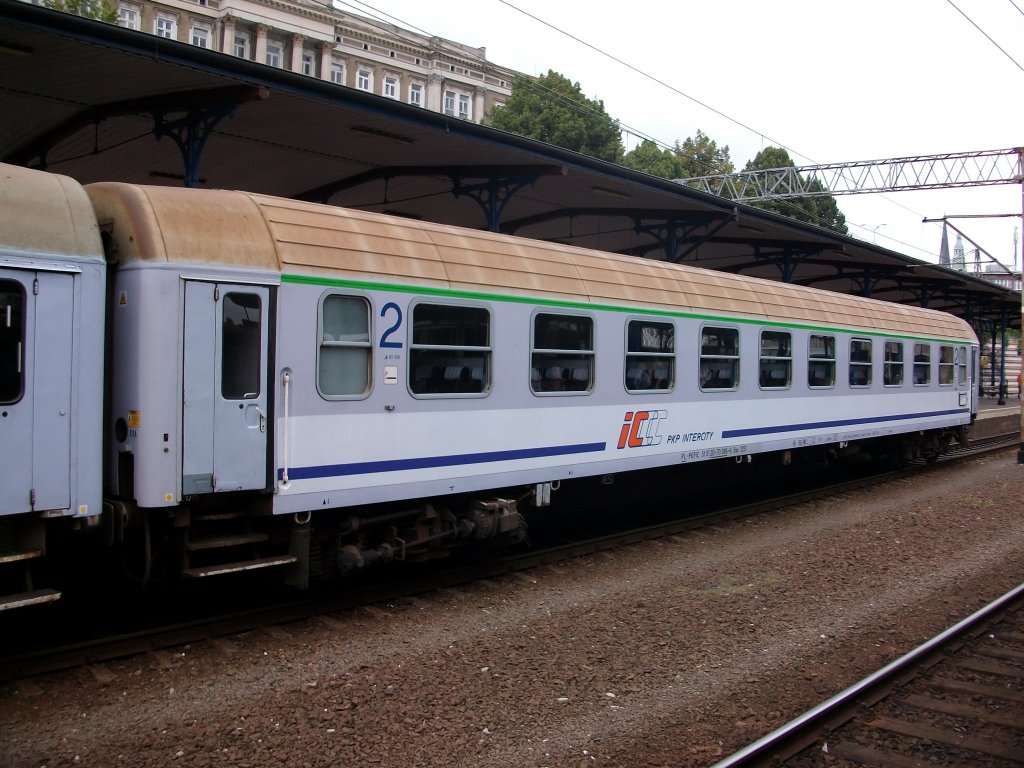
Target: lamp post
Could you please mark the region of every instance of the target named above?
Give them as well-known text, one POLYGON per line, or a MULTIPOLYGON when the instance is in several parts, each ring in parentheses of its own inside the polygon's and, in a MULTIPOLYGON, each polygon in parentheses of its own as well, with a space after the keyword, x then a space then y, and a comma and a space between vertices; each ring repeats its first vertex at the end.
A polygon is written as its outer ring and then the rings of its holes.
POLYGON ((859 226, 861 226, 872 231, 873 239, 873 243, 877 245, 877 233, 878 229, 882 227, 888 225, 885 223, 881 223, 876 225, 863 224, 859 226))

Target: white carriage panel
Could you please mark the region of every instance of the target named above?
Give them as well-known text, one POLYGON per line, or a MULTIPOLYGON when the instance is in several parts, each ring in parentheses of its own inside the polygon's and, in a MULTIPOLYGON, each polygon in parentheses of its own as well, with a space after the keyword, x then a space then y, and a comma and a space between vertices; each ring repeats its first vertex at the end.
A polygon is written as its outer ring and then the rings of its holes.
POLYGON ((214 423, 216 364, 216 306, 214 299, 215 284, 209 282, 185 281, 185 305, 183 317, 183 338, 188 341, 183 345, 182 444, 182 494, 212 493, 214 469, 214 423))
POLYGON ((35 368, 36 313, 32 288, 36 273, 30 269, 0 269, 0 285, 4 293, 4 301, 0 303, 0 321, 9 335, 20 329, 19 338, 10 340, 17 346, 4 348, 5 362, 13 362, 15 370, 3 370, 5 381, 10 387, 11 374, 17 375, 18 392, 12 387, 0 408, 0 466, 4 467, 0 479, 0 515, 20 514, 32 511, 31 497, 33 488, 34 392, 32 372, 35 368))
MULTIPOLYGON (((1 165, 0 178, 0 266, 16 268, 7 274, 26 278, 26 343, 23 353, 24 391, 19 401, 1 406, 0 449, 6 474, 0 496, 6 496, 9 480, 25 484, 24 493, 18 493, 18 511, 29 511, 31 490, 35 491, 35 508, 85 516, 101 513, 101 487, 103 387, 103 303, 106 267, 98 227, 89 199, 82 186, 70 178, 14 166, 1 165), (19 414, 26 417, 27 435, 14 435, 19 414)), ((2 512, 15 511, 4 502, 0 502, 2 512)))
POLYGON ((543 407, 528 410, 361 415, 291 419, 288 425, 278 422, 278 436, 289 431, 289 484, 278 489, 280 495, 327 494, 339 506, 369 497, 364 492, 373 488, 380 498, 402 498, 414 488, 440 493, 497 486, 515 476, 518 482, 549 480, 832 443, 968 422, 970 410, 958 407, 952 392, 922 392, 896 397, 873 394, 847 394, 824 398, 738 398, 724 394, 689 403, 666 401, 644 407, 607 406, 543 407))
POLYGON ((474 411, 470 413, 456 411, 368 414, 290 418, 287 424, 278 421, 278 434, 288 433, 289 479, 312 475, 334 478, 339 487, 349 487, 388 478, 401 482, 412 475, 421 480, 477 474, 481 467, 542 467, 550 464, 553 456, 571 455, 573 461, 589 461, 603 442, 594 436, 593 409, 567 407, 560 409, 474 411))
POLYGON ((35 292, 35 348, 31 384, 34 390, 33 401, 32 479, 36 510, 68 510, 70 506, 70 491, 72 410, 71 406, 74 306, 74 285, 77 275, 54 273, 37 273, 35 292))
POLYGON ((136 502, 143 507, 168 506, 178 502, 180 493, 181 360, 181 287, 177 271, 165 269, 132 269, 119 271, 113 295, 114 337, 111 353, 114 358, 112 419, 124 418, 129 426, 125 442, 112 441, 111 470, 116 472, 119 452, 131 453, 134 458, 134 489, 136 502))
POLYGON ((104 416, 104 365, 106 289, 106 269, 104 264, 83 265, 80 279, 76 281, 75 314, 73 341, 72 407, 72 512, 81 516, 99 515, 102 511, 102 503, 104 416))

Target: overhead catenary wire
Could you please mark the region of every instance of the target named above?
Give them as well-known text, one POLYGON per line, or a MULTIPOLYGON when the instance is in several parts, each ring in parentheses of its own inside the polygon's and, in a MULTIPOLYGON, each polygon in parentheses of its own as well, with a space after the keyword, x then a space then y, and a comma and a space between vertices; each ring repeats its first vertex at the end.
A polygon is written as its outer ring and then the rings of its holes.
MULTIPOLYGON (((719 116, 798 157, 814 162, 812 158, 768 136, 742 121, 731 116, 653 75, 533 14, 522 9, 507 0, 498 0, 506 7, 590 49, 635 73, 719 116)), ((335 0, 332 6, 346 6, 359 14, 371 15, 374 19, 390 25, 394 23, 416 30, 429 37, 436 37, 419 27, 362 0, 345 1, 335 0)), ((606 114, 549 89, 534 80, 530 85, 566 107, 577 110, 582 114, 606 114)), ((673 145, 649 135, 623 122, 615 120, 620 130, 643 140, 648 140, 664 150, 673 151, 678 148, 678 141, 673 145)), ((919 247, 888 235, 881 235, 887 240, 907 248, 931 254, 919 247)), ((883 195, 883 199, 907 211, 920 219, 925 218, 921 213, 883 195)), ((797 210, 795 204, 778 201, 782 205, 797 210)), ((954 3, 949 3, 977 27, 954 3)), ((849 226, 859 229, 865 228, 848 221, 849 226)), ((1011 4, 1020 11, 1019 7, 1011 0, 1011 4)), ((818 218, 818 225, 826 223, 818 218)), ((692 158, 698 162, 700 158, 692 158)))
POLYGON ((1003 48, 968 15, 951 0, 946 1, 958 12, 1002 53, 1019 69, 1024 73, 1024 67, 1010 54, 1003 48))

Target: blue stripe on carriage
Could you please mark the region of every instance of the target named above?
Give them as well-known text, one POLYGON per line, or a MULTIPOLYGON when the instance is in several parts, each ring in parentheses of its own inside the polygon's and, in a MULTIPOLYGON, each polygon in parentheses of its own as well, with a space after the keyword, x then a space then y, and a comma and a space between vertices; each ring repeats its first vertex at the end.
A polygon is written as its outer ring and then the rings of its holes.
POLYGON ((954 409, 949 410, 870 417, 772 426, 730 430, 723 430, 722 438, 730 438, 818 429, 910 420, 920 418, 954 415, 969 415, 969 409, 954 409))
MULTIPOLYGON (((288 472, 289 480, 297 480, 422 469, 431 468, 470 465, 584 453, 603 452, 607 443, 601 442, 535 448, 403 459, 291 468, 288 472)), ((279 480, 284 470, 278 469, 279 480)))

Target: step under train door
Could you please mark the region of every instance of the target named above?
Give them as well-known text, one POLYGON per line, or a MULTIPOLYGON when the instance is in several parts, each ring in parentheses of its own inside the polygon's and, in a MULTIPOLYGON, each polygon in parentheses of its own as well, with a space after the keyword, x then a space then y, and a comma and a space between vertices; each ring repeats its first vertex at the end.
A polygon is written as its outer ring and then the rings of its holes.
POLYGON ((267 287, 185 281, 183 373, 183 422, 182 491, 183 495, 246 490, 260 490, 268 487, 267 451, 268 395, 267 391, 269 291, 267 287))
POLYGON ((0 269, 0 467, 4 468, 0 487, 0 515, 53 510, 67 510, 70 506, 71 458, 71 400, 74 299, 74 275, 55 272, 0 269))

